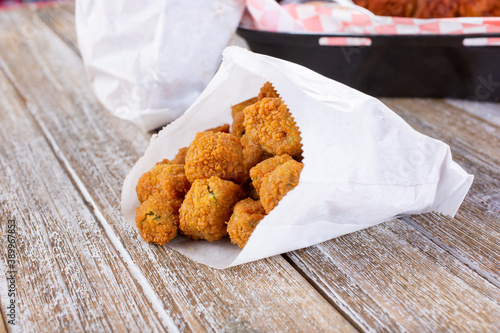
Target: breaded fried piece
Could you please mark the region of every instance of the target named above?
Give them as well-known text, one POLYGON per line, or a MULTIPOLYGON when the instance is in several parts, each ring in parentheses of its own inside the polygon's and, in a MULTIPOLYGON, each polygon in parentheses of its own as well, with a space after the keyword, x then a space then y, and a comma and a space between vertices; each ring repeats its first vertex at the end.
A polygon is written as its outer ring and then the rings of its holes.
POLYGON ((140 177, 136 187, 136 190, 138 198, 141 203, 148 199, 152 195, 159 193, 167 200, 176 211, 179 209, 185 195, 190 188, 190 184, 184 172, 184 165, 180 164, 166 163, 158 163, 149 171, 145 173, 140 177))
POLYGON ((291 190, 298 185, 301 172, 303 168, 303 164, 294 160, 291 160, 277 167, 262 179, 262 182, 258 191, 261 203, 267 214, 278 205, 279 201, 291 190))
POLYGON ((245 135, 249 135, 252 140, 263 148, 263 150, 270 154, 275 155, 287 154, 291 156, 298 156, 302 153, 300 132, 292 116, 283 102, 280 98, 263 98, 261 101, 244 109, 245 117, 244 123, 245 129, 245 135))
POLYGON ((172 161, 172 163, 179 164, 185 164, 185 157, 187 153, 188 149, 188 147, 183 147, 178 150, 178 152, 172 161))
POLYGON ((263 180, 267 175, 273 171, 279 166, 289 161, 293 160, 291 156, 284 154, 267 159, 259 163, 254 167, 250 169, 249 174, 253 184, 254 188, 259 191, 263 180))
POLYGON ((238 104, 231 106, 231 112, 233 121, 236 114, 243 112, 244 108, 257 102, 258 102, 258 98, 256 97, 249 99, 242 102, 238 104))
POLYGON ((495 3, 500 4, 497 0, 458 0, 458 16, 467 17, 481 17, 490 15, 494 7, 495 3))
POLYGON ((167 243, 177 235, 179 222, 179 216, 167 199, 166 200, 161 194, 157 193, 151 196, 138 207, 136 209, 136 224, 142 238, 147 242, 152 242, 162 246, 167 243))
POLYGON ((235 204, 244 197, 243 190, 233 182, 224 180, 217 177, 212 177, 209 179, 201 179, 195 180, 180 209, 180 230, 184 235, 193 239, 204 239, 210 241, 218 240, 227 235, 226 223, 230 218, 235 204))
POLYGON ((251 140, 249 135, 243 135, 240 140, 242 145, 243 153, 243 162, 246 175, 249 173, 249 170, 259 163, 268 158, 272 156, 263 150, 260 145, 257 144, 251 140))
POLYGON ((366 8, 377 15, 386 16, 414 17, 419 18, 435 18, 458 17, 473 17, 494 15, 494 9, 496 0, 354 0, 355 4, 366 8))
POLYGON ((205 132, 218 132, 229 133, 230 131, 230 125, 228 124, 223 124, 223 125, 216 127, 205 130, 205 132))
POLYGON ((443 18, 458 17, 458 1, 454 0, 444 0, 440 1, 430 0, 419 0, 418 5, 414 14, 413 17, 420 18, 443 18))
POLYGON ((202 132, 197 134, 190 146, 186 156, 185 172, 188 180, 192 183, 197 179, 207 179, 213 176, 240 183, 245 179, 245 172, 243 164, 243 153, 241 144, 239 139, 232 135, 225 133, 202 132))
POLYGON ((259 201, 255 201, 250 198, 237 202, 234 208, 233 213, 227 225, 227 231, 233 244, 237 244, 240 248, 244 247, 259 222, 264 218, 266 214, 264 209, 259 201))
POLYGON ((368 0, 363 1, 355 0, 354 2, 358 5, 366 8, 376 14, 376 15, 387 16, 412 17, 416 11, 418 0, 368 0))
POLYGON ((278 98, 280 97, 273 85, 268 81, 262 86, 258 95, 258 101, 262 100, 264 98, 278 98))
POLYGON ((233 116, 233 122, 230 133, 235 136, 239 138, 241 138, 245 132, 244 121, 245 116, 243 111, 238 113, 233 116))

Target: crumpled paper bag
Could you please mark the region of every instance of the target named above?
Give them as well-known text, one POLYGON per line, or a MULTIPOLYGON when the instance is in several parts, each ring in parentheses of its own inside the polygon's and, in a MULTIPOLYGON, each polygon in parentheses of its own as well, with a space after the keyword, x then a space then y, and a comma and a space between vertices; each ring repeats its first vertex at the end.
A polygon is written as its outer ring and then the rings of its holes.
POLYGON ((468 174, 452 160, 449 147, 444 143, 426 136, 412 129, 407 123, 378 100, 296 64, 267 56, 255 54, 245 49, 230 47, 223 52, 223 62, 220 69, 205 90, 184 115, 163 129, 151 142, 143 157, 138 161, 124 181, 122 196, 122 211, 127 221, 135 227, 135 209, 139 204, 134 190, 139 177, 157 162, 165 158, 173 158, 179 148, 189 146, 196 133, 231 121, 230 106, 255 96, 266 81, 271 81, 291 111, 302 134, 304 165, 299 184, 283 198, 275 209, 260 222, 244 249, 240 249, 227 239, 215 242, 195 241, 179 236, 167 245, 196 261, 217 268, 225 268, 309 246, 389 220, 399 216, 435 211, 452 216, 456 213, 473 180, 473 176, 468 174))
POLYGON ((179 117, 188 108, 204 89, 213 76, 220 64, 222 51, 229 43, 239 23, 245 4, 244 0, 183 1, 163 0, 149 0, 135 1, 113 0, 100 1, 92 0, 78 0, 76 4, 76 27, 79 47, 87 73, 95 93, 102 104, 114 115, 133 122, 143 130, 150 130, 162 126, 179 117))

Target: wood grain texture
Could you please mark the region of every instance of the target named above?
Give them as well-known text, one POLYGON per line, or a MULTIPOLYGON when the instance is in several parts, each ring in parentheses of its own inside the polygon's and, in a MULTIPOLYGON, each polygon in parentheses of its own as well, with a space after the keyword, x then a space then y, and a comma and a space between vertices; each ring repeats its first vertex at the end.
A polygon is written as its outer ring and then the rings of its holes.
POLYGON ((385 103, 404 118, 417 130, 450 144, 455 160, 475 176, 475 181, 455 219, 435 214, 417 215, 394 221, 306 249, 289 254, 291 262, 352 322, 362 330, 391 331, 482 331, 487 332, 500 330, 500 296, 499 292, 500 248, 500 157, 500 128, 483 115, 479 116, 438 100, 406 99, 383 99, 385 103))
POLYGON ((420 100, 410 101, 406 99, 386 101, 389 106, 406 120, 416 129, 423 133, 444 141, 450 145, 454 160, 458 162, 467 171, 475 176, 473 184, 463 204, 456 217, 452 219, 435 214, 428 214, 405 218, 405 220, 451 254, 476 271, 490 282, 500 288, 500 148, 500 126, 442 101, 426 100, 420 100))
MULTIPOLYGON (((0 333, 6 333, 8 332, 6 324, 4 319, 3 312, 3 304, 2 306, 2 315, 0 315, 0 333)), ((0 304, 2 304, 1 301, 0 304)))
MULTIPOLYGON (((57 3, 53 6, 35 7, 32 9, 35 15, 39 17, 45 23, 76 53, 79 55, 78 42, 75 27, 74 3, 57 3)), ((33 18, 35 21, 37 18, 33 18)))
MULTIPOLYGON (((22 57, 11 50, 0 49, 0 65, 27 101, 31 115, 40 126, 61 164, 65 166, 74 182, 85 196, 88 206, 99 219, 100 225, 115 246, 121 245, 122 257, 130 256, 131 260, 126 264, 143 274, 137 278, 140 285, 151 289, 151 293, 144 293, 150 301, 159 300, 165 311, 181 331, 249 331, 253 330, 274 331, 354 331, 351 325, 280 256, 221 271, 197 264, 168 248, 149 245, 142 240, 135 229, 130 227, 121 217, 119 202, 122 181, 135 161, 143 152, 147 144, 147 139, 137 134, 137 130, 110 115, 97 102, 87 83, 80 58, 44 23, 37 26, 35 22, 30 26, 35 32, 36 37, 23 39, 16 46, 22 57)), ((24 10, 8 14, 0 13, 0 29, 19 35, 19 23, 31 15, 24 10)), ((57 317, 57 311, 49 311, 47 317, 57 317)), ((0 45, 6 43, 1 34, 0 45)))
POLYGON ((448 99, 450 100, 446 100, 447 103, 466 111, 479 117, 486 121, 500 126, 500 103, 496 102, 478 102, 467 100, 448 99))
MULTIPOLYGON (((16 220, 17 317, 14 326, 23 332, 82 331, 110 331, 125 332, 131 330, 143 331, 161 330, 163 326, 156 313, 142 295, 141 290, 91 212, 56 157, 37 125, 33 123, 24 100, 17 93, 0 69, 0 142, 0 197, 2 204, 0 210, 2 225, 0 232, 1 277, 5 275, 7 252, 7 220, 12 219, 16 220)), ((4 297, 2 304, 9 300, 4 297)))
POLYGON ((340 237, 334 240, 289 254, 290 258, 297 268, 303 271, 313 284, 322 290, 324 295, 364 331, 384 331, 397 332, 401 331, 420 332, 492 332, 500 330, 500 291, 483 279, 402 221, 395 220, 355 233, 340 237))

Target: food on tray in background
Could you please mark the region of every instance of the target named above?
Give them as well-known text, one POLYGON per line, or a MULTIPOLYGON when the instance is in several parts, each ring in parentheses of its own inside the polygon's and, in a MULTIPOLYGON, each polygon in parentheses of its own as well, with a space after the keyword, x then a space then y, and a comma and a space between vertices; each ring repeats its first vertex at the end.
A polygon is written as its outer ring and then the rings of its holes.
POLYGON ((499 10, 500 6, 498 0, 406 0, 354 0, 354 3, 367 9, 377 15, 386 16, 399 16, 404 17, 427 18, 467 17, 474 17, 497 16, 500 14, 499 10))
POLYGON ((215 241, 229 235, 232 242, 243 248, 261 219, 274 208, 284 196, 298 184, 303 165, 299 162, 302 158, 302 148, 300 132, 290 112, 271 83, 267 82, 260 90, 257 97, 242 102, 231 107, 233 122, 231 127, 227 124, 198 133, 189 147, 180 148, 173 160, 164 159, 141 176, 136 187, 137 196, 141 204, 136 210, 136 223, 141 235, 146 241, 164 245, 174 238, 179 230, 182 235, 197 240, 215 241))
POLYGON ((233 212, 229 221, 227 224, 227 231, 230 237, 232 243, 237 245, 242 249, 245 245, 259 222, 265 217, 266 213, 260 202, 261 201, 256 201, 250 198, 247 198, 235 204, 233 212))
POLYGON ((196 240, 201 239, 212 241, 218 240, 227 235, 226 224, 230 218, 235 204, 244 197, 244 192, 238 185, 230 181, 224 180, 217 177, 212 177, 209 179, 198 179, 194 181, 190 190, 187 194, 180 210, 180 229, 183 235, 196 240))

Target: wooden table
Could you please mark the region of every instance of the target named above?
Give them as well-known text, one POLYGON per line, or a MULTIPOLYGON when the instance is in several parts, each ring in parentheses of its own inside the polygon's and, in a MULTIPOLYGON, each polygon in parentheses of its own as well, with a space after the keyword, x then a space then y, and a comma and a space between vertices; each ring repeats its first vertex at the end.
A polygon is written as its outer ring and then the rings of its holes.
POLYGON ((367 331, 416 332, 498 332, 500 328, 500 110, 499 104, 425 99, 382 99, 385 103, 419 131, 448 143, 457 162, 476 178, 455 219, 432 214, 419 215, 394 220, 311 247, 225 270, 216 270, 196 263, 168 248, 147 244, 122 218, 119 207, 122 182, 134 163, 144 152, 152 133, 142 133, 130 124, 114 117, 98 103, 87 81, 76 43, 73 5, 61 5, 42 8, 28 7, 0 12, 0 232, 1 310, 0 333, 18 328, 23 332, 177 331, 262 332, 326 331, 341 332, 367 331), (15 300, 15 326, 9 324, 10 298, 15 300), (16 290, 16 298, 8 297, 9 286, 16 290), (16 255, 13 262, 7 262, 9 253, 16 255))

